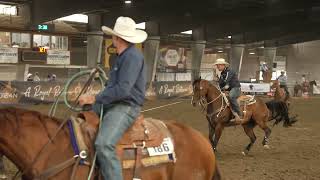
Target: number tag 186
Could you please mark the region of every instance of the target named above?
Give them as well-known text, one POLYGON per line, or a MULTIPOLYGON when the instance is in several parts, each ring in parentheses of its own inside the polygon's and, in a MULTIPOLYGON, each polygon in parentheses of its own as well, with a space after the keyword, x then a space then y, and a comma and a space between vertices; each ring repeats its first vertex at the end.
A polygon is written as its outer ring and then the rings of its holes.
POLYGON ((171 140, 171 138, 164 138, 162 144, 160 146, 156 147, 147 148, 148 152, 150 156, 155 156, 168 154, 172 154, 174 152, 174 148, 173 144, 171 140))

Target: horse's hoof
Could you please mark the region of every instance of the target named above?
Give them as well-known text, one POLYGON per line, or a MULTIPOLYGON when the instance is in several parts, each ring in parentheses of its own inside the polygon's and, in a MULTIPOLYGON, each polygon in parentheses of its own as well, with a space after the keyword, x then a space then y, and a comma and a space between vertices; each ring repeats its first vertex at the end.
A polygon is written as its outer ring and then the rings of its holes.
POLYGON ((270 147, 271 146, 267 145, 262 146, 266 149, 270 149, 270 147))
POLYGON ((243 151, 242 154, 244 156, 248 155, 247 154, 247 153, 243 151))

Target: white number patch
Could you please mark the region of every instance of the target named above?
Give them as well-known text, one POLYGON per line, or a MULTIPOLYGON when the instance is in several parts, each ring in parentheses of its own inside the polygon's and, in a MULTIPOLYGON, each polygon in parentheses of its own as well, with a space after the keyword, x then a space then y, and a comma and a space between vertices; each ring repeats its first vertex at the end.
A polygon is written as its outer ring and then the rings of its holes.
POLYGON ((156 156, 161 155, 170 154, 174 153, 174 148, 173 144, 171 140, 171 138, 164 138, 162 144, 160 146, 156 147, 147 148, 148 151, 150 156, 156 156))

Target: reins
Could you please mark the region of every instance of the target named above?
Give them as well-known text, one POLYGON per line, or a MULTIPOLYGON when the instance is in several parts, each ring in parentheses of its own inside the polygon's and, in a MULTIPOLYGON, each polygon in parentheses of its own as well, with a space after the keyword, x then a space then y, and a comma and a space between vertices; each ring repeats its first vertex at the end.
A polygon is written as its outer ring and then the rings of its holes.
MULTIPOLYGON (((206 97, 207 94, 203 96, 201 96, 199 102, 202 108, 202 110, 200 111, 204 112, 208 109, 208 105, 212 104, 220 98, 221 98, 221 104, 219 108, 213 112, 209 114, 206 111, 206 117, 207 117, 211 120, 214 115, 216 115, 217 119, 220 115, 222 111, 223 112, 226 108, 228 105, 228 104, 225 99, 224 94, 219 87, 218 87, 214 85, 210 84, 210 86, 212 86, 218 90, 219 91, 219 95, 209 102, 207 102, 207 98, 206 97)), ((200 84, 200 89, 202 89, 201 85, 200 84)), ((193 102, 193 99, 192 100, 193 102)))

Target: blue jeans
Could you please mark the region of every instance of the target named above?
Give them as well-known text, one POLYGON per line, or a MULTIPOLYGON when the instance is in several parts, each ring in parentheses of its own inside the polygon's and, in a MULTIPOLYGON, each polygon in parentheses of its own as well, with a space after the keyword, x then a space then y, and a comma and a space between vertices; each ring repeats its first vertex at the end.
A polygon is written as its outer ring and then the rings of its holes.
POLYGON ((286 94, 287 95, 291 94, 289 93, 287 85, 280 85, 280 88, 283 88, 285 90, 286 94))
POLYGON ((231 89, 229 93, 231 107, 234 112, 235 110, 235 112, 239 114, 237 115, 241 115, 240 111, 240 107, 237 101, 237 98, 240 96, 241 92, 241 91, 239 87, 235 87, 231 89))
MULTIPOLYGON (((100 167, 104 180, 123 180, 121 163, 117 157, 116 152, 116 145, 121 138, 124 133, 134 122, 137 116, 139 115, 141 107, 137 106, 133 106, 125 104, 116 104, 104 109, 104 115, 102 123, 95 142, 95 148, 97 155, 97 159, 100 165, 100 167)), ((96 104, 93 106, 93 110, 100 115, 100 109, 101 105, 96 104)))

